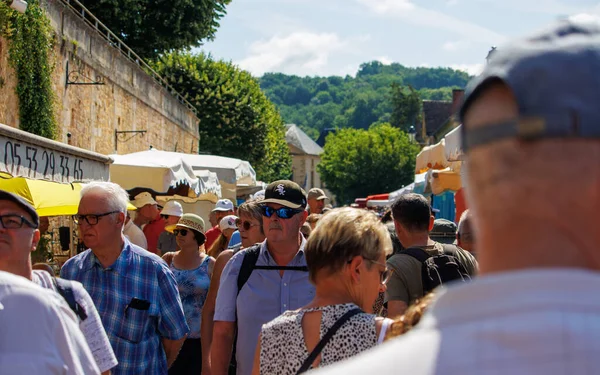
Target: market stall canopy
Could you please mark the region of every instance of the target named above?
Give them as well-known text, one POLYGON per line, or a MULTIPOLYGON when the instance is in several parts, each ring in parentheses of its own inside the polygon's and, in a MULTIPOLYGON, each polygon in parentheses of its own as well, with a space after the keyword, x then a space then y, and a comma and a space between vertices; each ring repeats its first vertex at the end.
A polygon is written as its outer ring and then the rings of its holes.
POLYGON ((189 195, 195 197, 201 194, 199 180, 195 175, 191 166, 183 160, 182 155, 186 154, 162 151, 152 149, 152 150, 122 155, 111 155, 114 161, 110 168, 110 180, 118 184, 126 190, 131 190, 135 188, 145 188, 150 189, 159 194, 165 193, 175 186, 186 185, 189 187, 189 195))
POLYGON ((418 155, 417 155, 415 167, 415 174, 423 173, 431 169, 442 169, 446 168, 450 166, 450 162, 446 159, 445 152, 445 141, 443 140, 438 143, 434 145, 424 147, 418 155))
POLYGON ((414 189, 415 184, 414 182, 400 189, 390 193, 388 198, 390 202, 394 201, 399 197, 405 194, 412 193, 414 189))
POLYGON ((462 125, 459 125, 458 127, 451 131, 444 137, 445 143, 445 155, 446 159, 450 162, 457 161, 464 161, 464 155, 462 151, 462 146, 461 131, 462 125))
POLYGON ((194 170, 195 176, 199 179, 201 195, 200 193, 199 199, 203 199, 214 200, 214 204, 222 195, 222 191, 221 186, 216 173, 208 170, 194 170))
POLYGON ((431 187, 431 191, 434 195, 438 195, 443 193, 447 191, 456 191, 460 190, 462 186, 461 181, 461 175, 449 168, 442 170, 436 170, 428 171, 429 183, 431 187))
MULTIPOLYGON (((30 203, 36 210, 39 216, 71 216, 77 213, 80 197, 81 190, 85 184, 79 183, 74 183, 66 184, 42 180, 36 180, 20 177, 14 177, 5 173, 0 173, 0 189, 13 193, 20 196, 30 203)), ((128 207, 129 210, 136 209, 131 203, 128 207)))
POLYGON ((97 180, 107 181, 109 176, 109 165, 112 161, 111 157, 58 142, 4 125, 0 123, 0 172, 5 172, 15 177, 23 177, 38 180, 44 180, 63 183, 80 182, 87 182, 97 180))

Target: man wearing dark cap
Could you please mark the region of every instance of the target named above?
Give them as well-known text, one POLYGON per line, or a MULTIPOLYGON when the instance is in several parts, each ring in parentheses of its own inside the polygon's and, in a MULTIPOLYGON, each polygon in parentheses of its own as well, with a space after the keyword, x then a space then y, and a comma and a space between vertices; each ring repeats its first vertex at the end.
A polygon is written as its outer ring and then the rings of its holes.
MULTIPOLYGON (((443 233, 433 232, 434 222, 431 206, 426 198, 418 194, 411 193, 400 196, 392 205, 392 215, 397 236, 405 250, 389 258, 387 264, 393 272, 387 284, 388 316, 395 317, 403 313, 407 307, 429 292, 423 278, 423 261, 416 257, 421 254, 427 257, 437 256, 447 254, 461 267, 458 271, 468 279, 476 273, 477 263, 471 254, 451 244, 437 242, 430 234, 442 235, 443 233), (405 249, 411 249, 411 254, 405 249)), ((447 230, 447 220, 443 221, 438 219, 437 231, 447 230)), ((453 229, 451 239, 450 243, 454 242, 455 234, 455 229, 453 229)), ((442 283, 452 281, 441 279, 442 283)), ((447 274, 440 274, 442 279, 447 274)), ((450 223, 455 227, 454 223, 450 223)))
MULTIPOLYGON (((15 278, 7 277, 0 280, 0 352, 1 372, 11 374, 26 373, 36 369, 39 373, 58 374, 68 370, 69 374, 100 373, 87 344, 77 326, 77 320, 74 314, 60 297, 31 283, 33 273, 30 254, 36 247, 40 237, 38 214, 32 206, 22 198, 6 191, 0 190, 0 270, 21 277, 15 278)), ((117 363, 97 313, 94 309, 97 326, 96 338, 100 341, 102 333, 106 342, 99 342, 93 349, 103 348, 100 354, 115 362, 106 371, 117 363)), ((93 308, 92 300, 86 292, 87 299, 93 308)), ((77 288, 85 293, 82 286, 78 283, 77 288)), ((88 308, 88 313, 92 316, 92 311, 88 308)))
POLYGON ((430 237, 433 241, 445 244, 454 244, 456 239, 457 225, 453 222, 446 219, 435 219, 432 229, 430 233, 430 237))
POLYGON ((597 344, 600 339, 600 302, 596 296, 600 287, 600 264, 598 216, 600 209, 600 108, 600 26, 596 23, 584 23, 565 20, 542 32, 497 49, 482 73, 469 84, 460 114, 464 133, 463 149, 468 167, 466 174, 467 197, 475 225, 480 276, 468 284, 440 291, 414 331, 400 339, 322 373, 329 374, 399 373, 424 374, 543 374, 547 375, 595 373, 600 366, 600 350, 597 344))
POLYGON ((308 215, 305 209, 307 202, 305 192, 293 181, 281 180, 268 185, 265 192, 265 199, 261 201, 263 218, 263 225, 266 241, 236 253, 227 264, 222 274, 214 317, 213 341, 211 351, 211 366, 213 375, 224 375, 228 372, 237 323, 236 356, 237 364, 237 374, 250 375, 252 371, 255 350, 261 326, 288 310, 298 309, 311 301, 315 292, 314 286, 309 282, 304 253, 305 239, 299 232, 308 215))
POLYGON ((308 202, 310 214, 322 214, 325 206, 325 200, 329 199, 322 189, 316 188, 311 188, 308 193, 308 202))

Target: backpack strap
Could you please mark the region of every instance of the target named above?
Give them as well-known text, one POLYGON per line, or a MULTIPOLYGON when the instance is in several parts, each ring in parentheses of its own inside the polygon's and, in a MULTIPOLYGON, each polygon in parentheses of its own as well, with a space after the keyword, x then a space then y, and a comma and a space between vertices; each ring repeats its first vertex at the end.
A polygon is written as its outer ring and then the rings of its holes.
POLYGON ((455 245, 451 244, 440 244, 442 245, 444 254, 449 255, 454 257, 461 273, 470 277, 471 279, 471 275, 466 268, 467 267, 460 262, 460 258, 457 255, 458 250, 459 252, 459 247, 455 245))
POLYGON ((342 325, 346 323, 353 316, 363 312, 360 308, 356 308, 347 312, 335 322, 333 326, 329 329, 323 337, 318 343, 309 355, 300 368, 296 373, 296 375, 306 372, 311 366, 317 357, 321 352, 326 345, 332 338, 342 325))
POLYGON ((412 247, 404 250, 399 254, 406 254, 418 260, 422 263, 423 263, 432 256, 421 248, 413 247, 412 247))
POLYGON ((308 272, 308 267, 306 266, 254 266, 254 269, 273 270, 286 270, 297 271, 308 272))
POLYGON ((245 250, 245 252, 241 267, 240 268, 237 280, 237 294, 239 294, 242 288, 246 283, 254 270, 260 253, 260 243, 252 246, 245 250))
POLYGON ((57 291, 63 298, 67 303, 71 309, 78 317, 82 321, 87 320, 87 315, 84 309, 75 299, 71 283, 67 280, 59 278, 53 277, 53 282, 55 286, 57 291))

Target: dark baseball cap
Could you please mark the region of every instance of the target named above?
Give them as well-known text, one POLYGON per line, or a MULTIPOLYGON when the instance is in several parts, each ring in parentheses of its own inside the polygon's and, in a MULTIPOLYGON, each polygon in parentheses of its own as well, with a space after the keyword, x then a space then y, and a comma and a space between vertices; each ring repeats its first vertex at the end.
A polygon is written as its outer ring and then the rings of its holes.
POLYGON ((533 36, 515 41, 499 48, 491 57, 482 74, 474 78, 467 87, 464 102, 459 114, 461 121, 472 103, 491 83, 501 82, 507 86, 515 96, 519 110, 519 118, 514 121, 467 129, 463 125, 463 150, 510 138, 529 140, 548 138, 591 138, 600 140, 600 107, 597 102, 600 94, 600 25, 595 23, 564 20, 533 36))
POLYGON ((16 204, 29 214, 31 216, 32 222, 35 226, 35 228, 39 228, 39 217, 36 211, 32 205, 23 198, 15 194, 8 192, 4 190, 0 190, 0 201, 5 200, 10 201, 16 204))
POLYGON ((432 240, 442 243, 451 244, 456 240, 457 225, 453 222, 445 219, 435 219, 433 227, 429 235, 432 240))
POLYGON ((297 209, 306 207, 307 200, 305 192, 299 185, 292 181, 286 180, 280 180, 270 183, 265 190, 265 199, 260 202, 261 204, 274 203, 282 205, 289 208, 297 209))

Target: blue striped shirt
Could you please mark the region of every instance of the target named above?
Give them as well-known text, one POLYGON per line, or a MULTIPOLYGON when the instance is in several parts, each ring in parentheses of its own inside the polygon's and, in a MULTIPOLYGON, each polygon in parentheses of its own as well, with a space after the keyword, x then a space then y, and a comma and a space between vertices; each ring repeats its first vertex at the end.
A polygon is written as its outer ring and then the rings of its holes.
POLYGON ((92 298, 100 315, 103 324, 119 363, 111 372, 116 375, 125 374, 139 375, 144 374, 167 374, 167 364, 165 352, 162 346, 161 338, 173 340, 181 339, 189 330, 185 318, 175 279, 168 267, 159 257, 125 240, 125 245, 119 257, 111 267, 104 268, 90 249, 68 260, 61 269, 61 277, 81 282, 92 298), (132 304, 133 298, 142 300, 132 304))

